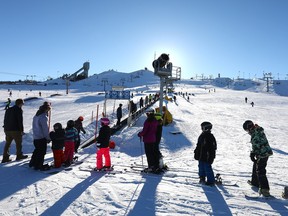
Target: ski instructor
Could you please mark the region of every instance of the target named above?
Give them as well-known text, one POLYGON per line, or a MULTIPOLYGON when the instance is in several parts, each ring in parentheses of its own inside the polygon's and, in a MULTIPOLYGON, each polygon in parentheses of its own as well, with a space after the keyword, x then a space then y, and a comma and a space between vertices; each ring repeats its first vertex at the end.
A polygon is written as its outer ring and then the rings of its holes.
POLYGON ((270 196, 270 192, 269 183, 266 174, 266 168, 268 159, 273 153, 271 147, 270 147, 263 128, 256 124, 255 124, 250 120, 246 120, 243 124, 243 128, 251 137, 251 139, 252 149, 250 153, 250 157, 253 162, 252 179, 247 181, 249 182, 248 183, 259 188, 259 194, 264 196, 266 197, 270 196))

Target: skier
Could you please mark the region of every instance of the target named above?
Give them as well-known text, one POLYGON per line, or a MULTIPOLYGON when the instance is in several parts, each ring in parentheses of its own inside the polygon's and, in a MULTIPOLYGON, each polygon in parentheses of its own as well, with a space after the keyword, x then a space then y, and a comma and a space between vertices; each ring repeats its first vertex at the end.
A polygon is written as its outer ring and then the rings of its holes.
POLYGON ((266 168, 268 159, 273 153, 268 141, 264 132, 264 129, 256 124, 255 124, 250 120, 246 120, 243 124, 243 128, 251 137, 251 139, 252 149, 250 153, 250 157, 253 162, 252 177, 251 182, 249 179, 248 183, 254 186, 259 187, 259 194, 265 196, 265 197, 270 196, 270 189, 268 180, 266 174, 266 168))
POLYGON ((36 114, 33 118, 32 128, 33 132, 33 141, 35 148, 32 155, 31 159, 29 163, 29 167, 34 167, 35 170, 49 170, 50 168, 51 167, 47 164, 42 164, 44 163, 44 159, 47 149, 47 145, 51 140, 49 135, 48 116, 48 112, 49 112, 51 108, 49 103, 45 101, 43 105, 39 107, 39 109, 36 113, 36 114))
POLYGON ((84 128, 83 129, 83 125, 82 123, 84 119, 82 116, 79 116, 77 120, 75 120, 75 128, 76 128, 78 133, 78 137, 77 141, 75 145, 75 153, 77 153, 81 142, 80 136, 80 132, 84 132, 82 133, 86 134, 86 132, 84 128))
POLYGON ((96 139, 96 145, 98 149, 97 153, 96 154, 96 168, 93 169, 96 171, 100 171, 104 169, 105 170, 110 170, 111 168, 111 162, 109 144, 111 134, 111 130, 109 126, 110 122, 111 121, 107 118, 101 118, 100 120, 101 124, 101 128, 100 128, 98 137, 96 139), (105 164, 103 167, 103 155, 105 159, 105 164))
POLYGON ((150 111, 146 112, 147 118, 144 123, 144 125, 142 131, 138 133, 138 137, 139 136, 141 140, 143 136, 144 147, 148 165, 148 168, 143 171, 147 172, 160 173, 161 171, 159 168, 159 158, 157 153, 156 152, 156 136, 158 124, 158 122, 155 118, 154 114, 154 110, 148 110, 150 111))
POLYGON ((213 162, 216 156, 217 145, 216 140, 213 134, 211 133, 212 125, 210 122, 202 122, 201 125, 202 132, 198 139, 197 145, 195 150, 194 151, 194 158, 199 161, 198 162, 198 168, 199 168, 198 172, 200 180, 200 183, 212 186, 215 184, 215 180, 214 173, 212 167, 213 162), (205 180, 207 176, 207 181, 205 181, 205 180))
POLYGON ((73 160, 74 153, 76 142, 77 144, 78 136, 78 132, 76 128, 73 126, 75 126, 75 122, 73 120, 69 120, 67 123, 67 126, 65 130, 65 136, 64 147, 65 145, 64 156, 65 166, 68 167, 72 164, 73 160))
POLYGON ((120 102, 119 106, 116 111, 117 118, 117 122, 116 125, 119 126, 120 126, 122 115, 122 105, 120 102))
POLYGON ((8 98, 6 104, 5 109, 6 111, 9 107, 10 109, 11 100, 12 99, 8 98))
POLYGON ((61 123, 57 123, 53 125, 54 131, 51 131, 50 134, 49 134, 52 141, 52 148, 54 159, 54 168, 58 168, 61 167, 61 166, 64 161, 64 152, 63 152, 65 136, 65 131, 62 127, 61 123))

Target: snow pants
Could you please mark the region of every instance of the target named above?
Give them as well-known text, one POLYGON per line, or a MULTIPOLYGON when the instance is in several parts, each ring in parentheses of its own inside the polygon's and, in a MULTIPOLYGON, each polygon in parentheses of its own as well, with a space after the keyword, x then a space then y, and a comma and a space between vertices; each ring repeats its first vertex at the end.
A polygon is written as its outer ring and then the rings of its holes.
POLYGON ((266 174, 266 169, 268 158, 268 157, 264 158, 258 158, 256 162, 253 163, 252 176, 252 178, 251 183, 256 186, 259 186, 259 188, 264 189, 268 189, 269 191, 269 183, 266 174))
POLYGON ((103 168, 103 155, 105 159, 105 164, 104 166, 107 167, 111 167, 110 149, 109 147, 108 147, 106 148, 99 148, 96 154, 96 161, 97 161, 96 165, 97 169, 101 169, 103 168))
POLYGON ((54 162, 54 167, 57 168, 61 167, 62 163, 65 162, 64 157, 64 153, 62 149, 55 149, 53 150, 54 162))
POLYGON ((14 140, 16 144, 16 154, 17 156, 21 156, 22 154, 22 132, 20 131, 5 131, 5 137, 6 141, 3 152, 3 158, 8 159, 9 159, 10 153, 11 152, 9 152, 12 141, 14 140))
POLYGON ((47 149, 47 141, 44 137, 43 139, 37 139, 33 140, 33 143, 35 148, 34 150, 30 161, 29 164, 30 167, 34 167, 34 169, 41 169, 43 165, 44 161, 44 159, 47 149))
POLYGON ((207 177, 207 183, 213 183, 215 182, 215 178, 213 170, 211 164, 207 162, 201 161, 199 161, 198 166, 199 170, 198 171, 199 177, 207 177))
POLYGON ((72 141, 65 141, 64 146, 65 146, 64 155, 64 159, 67 164, 71 164, 73 160, 74 153, 75 147, 75 143, 72 141))
POLYGON ((154 143, 144 143, 145 152, 147 160, 148 166, 148 168, 156 169, 159 168, 159 153, 157 151, 156 144, 154 143))

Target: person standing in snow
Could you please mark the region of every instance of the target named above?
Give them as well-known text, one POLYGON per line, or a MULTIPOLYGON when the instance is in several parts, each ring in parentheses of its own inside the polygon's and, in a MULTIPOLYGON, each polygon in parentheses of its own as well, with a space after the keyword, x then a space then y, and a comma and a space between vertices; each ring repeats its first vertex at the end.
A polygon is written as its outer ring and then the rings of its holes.
POLYGON ((119 106, 116 111, 117 118, 117 122, 116 125, 119 126, 120 126, 122 115, 122 105, 120 102, 119 106))
POLYGON ((146 112, 147 118, 144 123, 144 125, 142 131, 138 133, 138 135, 141 139, 143 138, 145 152, 147 160, 148 165, 148 169, 144 171, 150 172, 159 173, 159 157, 157 156, 156 149, 156 136, 158 124, 158 122, 155 118, 154 114, 154 110, 152 111, 153 110, 146 112))
POLYGON ((12 99, 8 98, 6 104, 5 109, 6 111, 9 107, 10 109, 11 100, 12 99))
POLYGON ((269 156, 273 155, 273 153, 268 141, 264 132, 264 129, 258 125, 253 123, 251 120, 246 120, 243 124, 243 128, 251 137, 251 139, 252 149, 250 153, 250 157, 253 163, 252 175, 252 179, 247 181, 249 182, 248 183, 259 188, 259 194, 265 196, 270 196, 270 189, 268 180, 266 174, 266 169, 267 163, 269 156))
POLYGON ((100 128, 98 137, 96 139, 96 145, 98 149, 96 155, 96 168, 93 170, 98 171, 105 169, 106 170, 107 170, 111 169, 111 165, 110 150, 109 145, 111 134, 111 130, 109 126, 110 122, 111 121, 107 118, 101 118, 100 120, 101 124, 101 128, 100 128), (105 164, 103 167, 103 155, 105 159, 105 164))
POLYGON ((78 139, 75 145, 75 153, 77 153, 81 142, 80 136, 80 132, 84 132, 82 133, 86 134, 86 132, 84 128, 83 129, 83 125, 82 123, 84 119, 82 116, 79 116, 77 120, 75 120, 75 128, 77 129, 78 133, 78 139))
POLYGON ((23 99, 17 99, 14 106, 10 108, 9 108, 5 111, 4 120, 4 125, 5 139, 6 141, 3 152, 3 156, 2 163, 11 162, 9 150, 12 142, 14 140, 16 144, 16 156, 17 154, 16 160, 26 159, 29 155, 23 155, 22 148, 22 137, 24 133, 23 118, 23 112, 22 107, 24 103, 23 99))
POLYGON ((198 139, 197 143, 196 148, 194 151, 194 158, 199 161, 198 162, 198 172, 200 180, 200 183, 212 186, 215 184, 215 178, 214 173, 212 167, 213 162, 216 156, 217 145, 216 140, 213 134, 211 133, 212 125, 210 122, 202 122, 201 125, 202 132, 198 139), (206 182, 206 178, 207 176, 207 180, 206 182))
POLYGON ((47 149, 47 145, 50 141, 48 121, 48 112, 49 112, 51 108, 49 103, 45 101, 43 105, 39 107, 39 109, 36 113, 36 114, 33 118, 32 128, 33 132, 33 143, 35 148, 32 155, 31 159, 29 163, 29 167, 34 167, 35 170, 46 170, 50 169, 49 165, 47 164, 42 164, 44 163, 44 159, 47 149))
POLYGON ((57 123, 53 125, 54 131, 51 131, 50 134, 49 133, 52 143, 52 148, 54 160, 54 168, 58 168, 61 167, 61 166, 64 161, 64 152, 63 152, 65 136, 65 131, 62 127, 61 123, 57 123))
POLYGON ((68 167, 72 164, 74 155, 75 146, 78 140, 78 132, 76 128, 75 127, 75 123, 72 119, 67 122, 67 126, 65 130, 65 136, 64 147, 65 145, 64 156, 65 166, 68 167))
POLYGON ((158 122, 157 130, 156 135, 155 150, 158 158, 159 164, 159 168, 163 168, 164 164, 163 166, 163 156, 161 152, 160 151, 160 144, 162 136, 163 124, 162 114, 160 113, 155 113, 155 117, 158 122))

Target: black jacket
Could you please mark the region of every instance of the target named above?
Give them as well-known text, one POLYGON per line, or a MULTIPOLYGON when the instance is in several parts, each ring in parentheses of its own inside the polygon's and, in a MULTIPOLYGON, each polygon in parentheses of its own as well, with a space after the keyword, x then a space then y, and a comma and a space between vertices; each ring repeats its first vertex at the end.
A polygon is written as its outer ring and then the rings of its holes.
POLYGON ((50 132, 50 134, 49 134, 52 141, 52 149, 55 150, 63 149, 64 145, 65 137, 65 131, 64 129, 60 129, 55 131, 50 132))
POLYGON ((15 105, 14 106, 6 110, 4 118, 4 131, 19 131, 23 132, 24 131, 23 122, 23 112, 21 108, 19 106, 15 105))
POLYGON ((216 156, 217 145, 216 140, 213 134, 209 131, 205 132, 202 132, 198 139, 197 145, 195 150, 194 151, 194 158, 197 160, 207 162, 211 164, 212 164, 216 156))
POLYGON ((98 148, 107 148, 109 145, 110 138, 111 134, 111 130, 109 126, 105 125, 100 128, 98 137, 96 138, 97 144, 96 144, 98 148))

